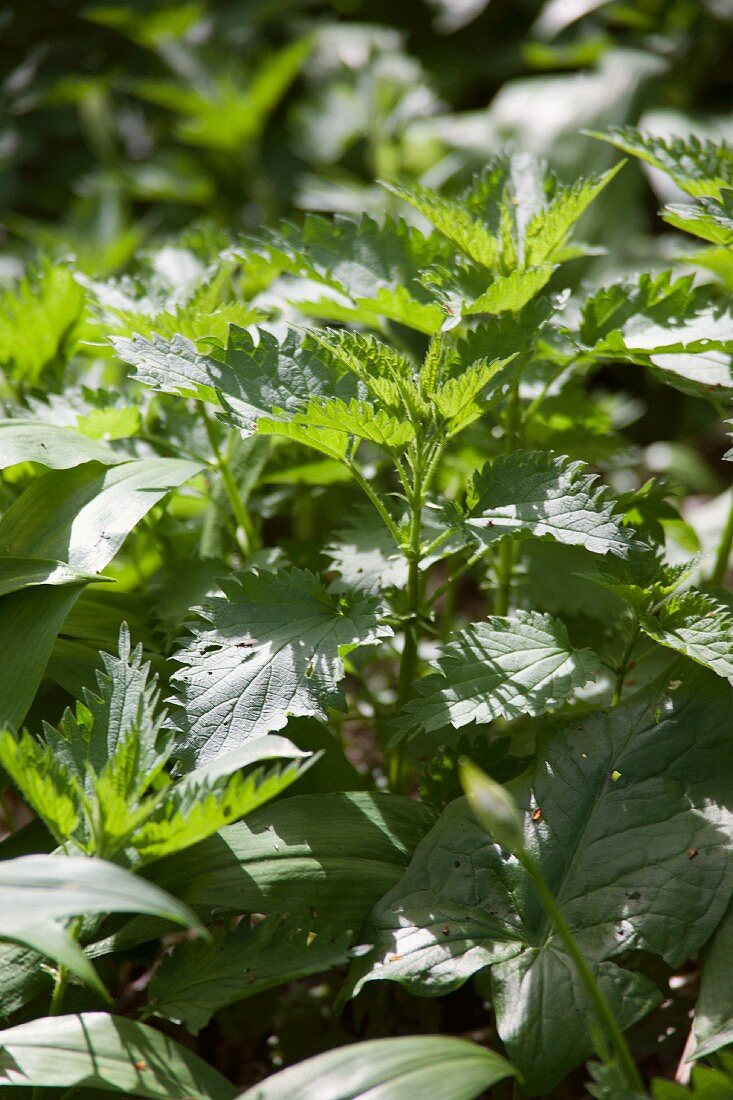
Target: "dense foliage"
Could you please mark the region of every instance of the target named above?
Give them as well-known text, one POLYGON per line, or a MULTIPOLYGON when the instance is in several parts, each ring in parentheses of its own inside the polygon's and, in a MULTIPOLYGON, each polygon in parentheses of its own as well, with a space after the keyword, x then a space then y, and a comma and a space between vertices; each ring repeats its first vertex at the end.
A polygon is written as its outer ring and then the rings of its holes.
POLYGON ((729 586, 733 528, 727 424, 733 391, 733 156, 728 123, 709 112, 731 81, 724 63, 730 13, 714 2, 510 5, 435 0, 430 6, 301 4, 51 5, 6 17, 15 55, 3 85, 8 173, 0 314, 0 777, 0 1086, 46 1095, 326 1100, 551 1096, 627 1100, 733 1096, 733 595, 729 586), (499 35, 504 48, 479 57, 481 36, 499 35))

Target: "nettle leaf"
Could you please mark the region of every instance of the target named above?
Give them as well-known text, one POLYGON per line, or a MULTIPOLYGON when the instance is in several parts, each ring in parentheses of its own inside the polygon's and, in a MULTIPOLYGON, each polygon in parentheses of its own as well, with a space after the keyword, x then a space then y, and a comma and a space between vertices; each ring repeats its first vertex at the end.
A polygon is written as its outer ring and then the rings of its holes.
POLYGON ((0 733, 0 763, 26 800, 39 816, 59 844, 63 844, 74 834, 80 819, 81 788, 77 778, 66 767, 50 748, 41 744, 25 732, 18 738, 7 730, 0 733))
POLYGON ((452 1036, 418 1035, 374 1040, 351 1044, 325 1052, 279 1072, 238 1096, 239 1100, 302 1100, 413 1100, 415 1096, 438 1097, 442 1100, 472 1100, 483 1095, 490 1086, 515 1074, 513 1068, 506 1060, 473 1042, 452 1036))
POLYGON ((614 515, 614 503, 606 487, 597 485, 597 475, 589 474, 585 464, 546 452, 534 451, 499 456, 476 475, 469 490, 464 528, 468 537, 480 545, 489 546, 503 538, 550 538, 569 545, 582 545, 591 552, 627 557, 634 543, 631 532, 622 525, 620 516, 614 515))
MULTIPOLYGON (((567 922, 611 1002, 622 1027, 627 1027, 662 999, 655 987, 642 974, 623 968, 627 952, 643 951, 662 956, 670 966, 678 966, 708 940, 724 913, 733 881, 733 863, 728 840, 731 767, 729 733, 733 716, 733 693, 727 683, 689 664, 681 684, 655 683, 621 706, 543 730, 532 776, 508 784, 525 813, 525 843, 531 848, 567 922)), ((587 1022, 593 1017, 573 966, 551 929, 526 873, 516 859, 489 840, 462 799, 451 803, 417 850, 403 879, 378 903, 363 934, 375 950, 354 964, 355 988, 375 979, 396 980, 417 994, 434 996, 451 991, 489 964, 498 1031, 531 1094, 547 1091, 592 1051, 587 1022)))
POLYGON ((243 434, 249 435, 255 430, 258 419, 275 413, 293 415, 303 410, 312 398, 356 397, 356 386, 353 379, 340 380, 340 374, 319 354, 317 345, 303 340, 290 328, 281 342, 271 333, 261 328, 254 337, 249 331, 231 326, 226 348, 210 345, 207 353, 201 352, 194 343, 180 336, 167 341, 159 337, 148 340, 136 336, 132 340, 116 339, 112 341, 120 358, 136 368, 136 377, 145 384, 161 392, 196 398, 221 407, 243 434))
POLYGON ((244 920, 233 933, 221 935, 210 943, 190 941, 176 946, 171 954, 165 956, 149 988, 149 1005, 156 1015, 181 1022, 193 1033, 198 1032, 219 1009, 258 994, 269 988, 330 969, 348 961, 353 935, 350 931, 335 932, 328 928, 315 933, 301 927, 298 922, 276 916, 251 925, 244 920))
POLYGON ((500 242, 490 226, 472 213, 465 203, 442 195, 435 191, 414 185, 408 188, 390 183, 382 183, 386 189, 409 204, 426 218, 444 236, 477 263, 492 271, 498 263, 500 242))
POLYGON ((326 318, 373 323, 382 316, 427 334, 438 332, 445 318, 444 312, 420 280, 421 272, 440 256, 449 257, 450 248, 428 238, 407 223, 387 217, 380 225, 366 214, 358 220, 340 214, 329 220, 319 215, 306 215, 302 229, 291 226, 272 236, 264 245, 258 240, 245 243, 292 274, 308 277, 330 289, 330 295, 318 295, 317 288, 298 299, 299 307, 309 304, 312 314, 326 318), (343 297, 334 299, 334 289, 343 297))
POLYGON ((227 596, 210 600, 198 611, 205 625, 192 625, 193 639, 174 655, 183 668, 174 675, 179 725, 182 731, 181 757, 203 763, 261 733, 283 729, 289 716, 326 717, 326 708, 343 705, 339 682, 344 677, 343 656, 358 645, 372 645, 392 634, 390 627, 379 623, 378 601, 361 593, 330 594, 313 573, 297 571, 264 573, 250 572, 221 584, 227 596))
POLYGON ((14 287, 3 290, 0 296, 0 363, 18 378, 36 383, 45 368, 59 356, 70 352, 76 344, 85 306, 85 295, 69 266, 44 261, 38 269, 29 273, 14 287))
POLYGON ((716 301, 708 288, 693 286, 693 275, 675 279, 670 271, 657 276, 641 275, 637 280, 615 284, 599 291, 583 303, 579 331, 574 337, 584 351, 596 358, 626 360, 652 366, 666 382, 694 396, 728 396, 733 393, 733 375, 730 368, 730 354, 733 349, 733 317, 725 303, 716 301))
POLYGON ((631 127, 611 128, 607 133, 591 132, 591 136, 601 139, 657 168, 672 178, 680 189, 695 197, 708 196, 719 199, 725 190, 733 187, 733 149, 724 141, 701 140, 692 134, 682 137, 667 138, 643 133, 631 127))
POLYGON ((501 383, 505 376, 505 369, 515 362, 517 356, 511 355, 505 358, 489 361, 485 359, 477 360, 453 375, 447 377, 431 396, 437 413, 444 419, 447 432, 451 436, 458 433, 483 414, 493 398, 501 394, 501 383), (486 393, 487 387, 494 382, 489 398, 486 393))
POLYGON ((485 622, 472 624, 450 641, 438 663, 440 671, 419 681, 416 686, 417 697, 404 708, 398 720, 398 728, 402 733, 418 729, 431 733, 449 724, 459 728, 471 722, 486 723, 498 718, 512 719, 524 715, 540 715, 560 706, 597 675, 599 660, 589 649, 573 649, 563 624, 550 616, 531 611, 518 611, 510 618, 492 616, 485 622))
POLYGON ((80 1087, 164 1100, 232 1100, 236 1090, 215 1070, 195 1054, 155 1029, 126 1018, 95 1012, 76 1015, 44 1017, 0 1031, 0 1068, 4 1087, 80 1087))
POLYGON ((471 301, 462 305, 461 311, 467 315, 480 314, 496 314, 504 312, 518 312, 547 285, 556 268, 551 264, 544 264, 515 272, 495 279, 486 290, 471 301))
POLYGON ((74 713, 67 708, 57 730, 46 723, 44 730, 45 738, 54 755, 87 789, 117 755, 127 750, 129 757, 124 779, 117 773, 121 796, 128 800, 141 793, 168 758, 170 737, 161 736, 164 715, 160 710, 156 676, 151 676, 150 662, 144 662, 142 644, 132 648, 128 626, 124 623, 120 629, 117 656, 100 653, 103 670, 96 672, 97 690, 83 689, 83 702, 78 702, 74 713))
POLYGON ((265 434, 283 435, 310 446, 334 458, 341 459, 345 457, 350 437, 370 442, 388 453, 399 452, 414 439, 415 432, 411 424, 398 420, 383 409, 378 409, 366 402, 353 400, 348 403, 337 400, 315 400, 310 402, 306 410, 287 421, 259 420, 258 431, 265 434))
POLYGON ((532 217, 527 225, 524 244, 524 262, 529 267, 549 261, 562 262, 567 238, 577 222, 595 199, 623 166, 623 162, 597 176, 581 178, 568 185, 555 185, 553 194, 546 206, 532 217))
POLYGON ((704 198, 695 204, 674 203, 666 205, 660 214, 664 221, 682 231, 724 248, 729 248, 733 243, 733 196, 726 192, 719 201, 704 198))
POLYGON ((660 644, 683 654, 733 683, 733 613, 730 608, 710 594, 697 590, 689 590, 667 601, 657 617, 646 614, 640 620, 641 630, 660 644))

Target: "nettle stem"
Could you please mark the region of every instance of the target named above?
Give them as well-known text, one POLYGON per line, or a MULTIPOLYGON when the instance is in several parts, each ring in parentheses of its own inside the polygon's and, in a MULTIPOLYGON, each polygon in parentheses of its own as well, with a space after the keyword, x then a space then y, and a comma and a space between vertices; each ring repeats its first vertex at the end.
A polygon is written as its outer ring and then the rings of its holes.
POLYGON ((554 896, 547 884, 541 871, 528 851, 524 850, 516 853, 531 878, 543 907, 575 966, 595 1013, 614 1052, 618 1064, 630 1089, 641 1094, 645 1093, 643 1083, 626 1040, 610 1007, 597 981, 575 939, 564 919, 554 896))
MULTIPOLYGON (((516 561, 516 547, 513 539, 505 539, 498 545, 496 566, 497 586, 494 602, 494 613, 499 616, 507 616, 511 609, 513 580, 516 561)), ((515 382, 508 397, 505 425, 505 441, 504 450, 506 454, 511 453, 518 444, 521 431, 521 413, 518 382, 515 382)))
POLYGON ((618 705, 622 699, 623 689, 626 676, 631 667, 631 657, 639 636, 639 623, 637 614, 634 612, 632 629, 620 663, 616 670, 614 689, 611 702, 612 707, 618 705))
POLYGON ((246 555, 257 549, 259 541, 253 520, 245 504, 231 470, 230 455, 225 456, 220 449, 216 435, 215 426, 205 405, 201 404, 203 421, 214 457, 214 464, 221 476, 223 485, 237 528, 237 542, 242 553, 246 555))
POLYGON ((733 544, 733 489, 731 495, 731 500, 725 525, 722 532, 716 555, 715 565, 710 576, 710 583, 714 585, 720 585, 724 583, 733 544))

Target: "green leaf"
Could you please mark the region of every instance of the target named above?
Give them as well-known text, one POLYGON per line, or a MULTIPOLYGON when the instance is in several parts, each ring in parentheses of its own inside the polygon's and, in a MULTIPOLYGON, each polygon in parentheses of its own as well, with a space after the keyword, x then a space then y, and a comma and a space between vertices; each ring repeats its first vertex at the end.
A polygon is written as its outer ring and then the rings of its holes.
POLYGON ((462 312, 466 314, 496 314, 507 311, 518 312, 547 285, 555 269, 552 264, 546 263, 499 277, 480 295, 462 307, 462 312))
POLYGON ((38 742, 25 732, 18 739, 7 730, 0 733, 0 763, 19 789, 22 795, 43 821, 60 845, 73 836, 80 819, 81 789, 77 778, 67 768, 63 759, 58 759, 52 750, 38 742))
POLYGON ((500 717, 510 719, 526 714, 536 716, 555 709, 572 697, 576 691, 595 676, 599 660, 589 649, 573 649, 562 622, 550 616, 530 611, 517 611, 511 618, 491 617, 485 622, 472 624, 450 641, 438 663, 440 671, 417 682, 417 697, 405 706, 398 720, 398 730, 405 733, 419 728, 428 734, 450 724, 459 729, 470 722, 485 723, 500 717))
MULTIPOLYGON (((333 927, 359 929, 372 906, 402 875, 416 846, 435 819, 432 810, 421 804, 396 795, 353 792, 294 796, 255 811, 244 821, 228 827, 187 851, 147 867, 146 877, 199 911, 239 914, 246 912, 291 915, 308 921, 313 928, 333 927)), ((124 935, 107 942, 106 951, 117 945, 141 942, 139 921, 133 921, 124 935)))
POLYGON ((733 1043, 733 1007, 731 1003, 730 991, 733 978, 733 904, 731 904, 703 953, 700 978, 700 989, 695 1009, 693 1028, 696 1044, 692 1054, 693 1059, 705 1058, 733 1043))
POLYGON ((499 242, 488 226, 472 214, 465 204, 441 195, 434 191, 414 185, 408 188, 389 183, 383 183, 386 189, 412 206, 435 226, 437 230, 477 263, 491 271, 496 265, 499 252, 499 242))
MULTIPOLYGON (((571 930, 626 1028, 661 999, 656 990, 643 975, 625 970, 623 960, 629 952, 649 952, 678 967, 707 941, 725 912, 733 877, 730 847, 723 830, 731 782, 728 747, 733 710, 733 693, 727 683, 689 664, 682 684, 653 684, 624 705, 544 730, 531 777, 508 784, 525 814, 525 845, 531 848, 571 930)), ((357 990, 364 981, 389 978, 424 996, 446 993, 489 964, 498 1030, 530 1093, 547 1091, 590 1053, 589 1009, 571 962, 556 939, 526 873, 516 859, 489 842, 463 799, 451 803, 417 850, 404 879, 377 904, 363 936, 376 945, 371 955, 354 964, 357 990)))
POLYGON ((503 538, 548 538, 570 545, 582 545, 594 553, 627 557, 633 544, 632 535, 621 525, 621 517, 614 516, 614 503, 605 487, 595 485, 598 476, 587 473, 585 464, 546 452, 529 451, 499 456, 476 475, 469 490, 467 516, 464 526, 467 535, 480 545, 489 546, 503 538))
POLYGON ((226 597, 209 600, 199 612, 204 624, 191 626, 193 638, 174 655, 183 668, 171 677, 177 688, 177 714, 182 733, 181 758, 202 763, 259 735, 284 728, 289 716, 326 717, 326 708, 343 705, 339 682, 344 676, 342 657, 357 646, 375 644, 392 633, 390 628, 379 623, 377 601, 363 594, 330 595, 315 575, 297 569, 289 573, 245 573, 222 584, 226 597))
POLYGON ((682 231, 729 250, 733 242, 733 196, 726 193, 720 202, 712 199, 701 199, 697 204, 669 204, 664 207, 661 213, 662 218, 669 224, 682 231))
POLYGON ((347 1045, 324 1053, 283 1070, 241 1094, 239 1100, 310 1100, 414 1100, 415 1096, 435 1097, 441 1100, 474 1100, 492 1085, 515 1074, 506 1060, 473 1042, 450 1036, 420 1035, 375 1040, 347 1045))
POLYGON ((337 400, 322 400, 310 402, 305 411, 286 422, 260 420, 257 430, 269 434, 283 434, 322 451, 332 457, 344 458, 350 437, 368 441, 390 454, 399 452, 414 439, 415 432, 411 424, 398 420, 382 409, 378 409, 366 402, 353 400, 348 403, 337 400))
POLYGON ((5 289, 0 295, 0 363, 19 379, 26 379, 32 384, 37 382, 45 367, 74 348, 84 308, 84 293, 68 266, 45 261, 39 268, 23 278, 16 287, 5 289))
POLYGON ((231 1100, 236 1090, 216 1071, 195 1054, 154 1029, 126 1018, 92 1012, 80 1014, 37 1019, 0 1032, 0 1079, 4 1087, 84 1087, 164 1100, 231 1100))
POLYGON ((108 913, 138 913, 157 917, 200 930, 201 925, 191 909, 155 885, 114 864, 101 860, 75 856, 49 855, 30 855, 0 862, 0 910, 4 915, 3 920, 16 921, 18 912, 31 913, 34 920, 60 919, 85 914, 108 913))
POLYGON ((386 217, 380 225, 366 214, 359 220, 340 215, 330 219, 315 215, 306 215, 302 229, 287 226, 263 245, 260 241, 247 241, 248 245, 291 273, 308 277, 330 288, 330 295, 318 295, 316 290, 297 301, 301 308, 308 302, 314 315, 337 320, 349 319, 373 324, 381 316, 428 334, 439 331, 445 317, 444 312, 420 280, 421 272, 439 256, 450 257, 450 248, 424 236, 403 221, 386 217), (334 300, 333 290, 339 291, 343 298, 334 300))
POLYGON ((694 135, 667 138, 643 133, 631 127, 611 128, 607 133, 590 132, 591 136, 607 142, 649 164, 668 175, 680 189, 695 197, 708 196, 719 199, 725 190, 733 187, 733 149, 725 142, 702 141, 694 135))
MULTIPOLYGON (((98 572, 111 560, 137 522, 172 489, 193 477, 201 467, 189 461, 156 458, 128 462, 106 469, 90 462, 71 470, 52 471, 34 480, 0 519, 0 556, 31 557, 63 561, 80 572, 98 572)), ((21 723, 31 703, 52 650, 55 637, 79 595, 79 587, 42 586, 0 598, 0 650, 5 656, 0 673, 0 722, 15 728, 21 723)))
POLYGON ((84 573, 74 569, 63 562, 27 557, 19 557, 1 556, 0 561, 0 597, 27 588, 45 585, 58 586, 77 586, 92 582, 105 581, 105 578, 92 573, 84 573))
POLYGON ((683 654, 733 683, 733 612, 713 595, 696 590, 689 590, 680 595, 672 597, 656 618, 648 614, 643 616, 640 621, 642 630, 661 645, 683 654))
POLYGON ((524 245, 524 261, 528 267, 564 258, 562 252, 569 233, 589 206, 623 166, 623 161, 606 172, 594 177, 581 178, 567 186, 557 186, 555 193, 546 207, 532 217, 527 226, 524 245))
POLYGON ((234 933, 222 935, 210 943, 190 942, 178 945, 163 961, 149 988, 149 1004, 157 1015, 180 1021, 193 1033, 198 1032, 220 1008, 256 995, 267 989, 341 965, 349 959, 352 933, 326 929, 317 933, 308 932, 296 923, 277 916, 252 925, 243 920, 234 933))
POLYGON ((667 1080, 657 1079, 653 1082, 652 1093, 654 1100, 727 1100, 733 1093, 733 1054, 722 1052, 716 1056, 717 1067, 698 1066, 693 1071, 689 1089, 667 1080))
POLYGON ((91 988, 95 990, 104 1001, 111 1002, 111 998, 92 964, 75 939, 59 924, 52 920, 35 922, 25 917, 13 919, 0 916, 0 940, 5 940, 28 948, 32 951, 52 960, 58 966, 63 966, 91 988))
POLYGON ((125 461, 126 456, 117 454, 105 444, 80 433, 71 428, 33 420, 18 419, 0 420, 0 467, 4 468, 23 462, 34 462, 53 469, 66 469, 93 461, 109 466, 125 461))

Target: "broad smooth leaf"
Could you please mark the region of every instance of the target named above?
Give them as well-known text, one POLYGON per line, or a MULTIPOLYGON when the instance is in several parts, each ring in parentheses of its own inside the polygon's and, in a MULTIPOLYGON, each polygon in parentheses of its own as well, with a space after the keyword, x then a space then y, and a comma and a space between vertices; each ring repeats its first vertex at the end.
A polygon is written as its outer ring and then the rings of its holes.
MULTIPOLYGON (((64 967, 92 988, 106 1001, 112 1001, 94 967, 78 943, 62 925, 52 920, 35 922, 24 916, 17 918, 17 924, 11 919, 0 917, 0 940, 24 946, 64 967)), ((0 998, 5 1009, 4 991, 0 985, 0 998)))
POLYGON ((125 461, 126 456, 117 454, 103 442, 92 439, 70 428, 39 421, 19 419, 0 420, 0 467, 7 467, 23 462, 34 462, 53 469, 67 469, 93 461, 109 466, 125 461))
MULTIPOLYGON (((728 684, 704 670, 687 665, 682 683, 655 683, 623 705, 558 727, 550 724, 540 739, 533 775, 509 785, 525 812, 525 843, 533 851, 567 921, 625 1028, 661 1000, 657 990, 640 972, 624 969, 623 956, 636 950, 662 956, 671 966, 679 965, 707 941, 723 915, 733 880, 730 838, 731 771, 729 733, 733 716, 733 693, 728 684)), ((459 987, 471 974, 489 965, 499 1033, 531 1094, 548 1090, 592 1051, 587 1029, 590 1009, 572 964, 550 927, 529 879, 518 861, 489 840, 462 799, 451 803, 418 848, 402 881, 377 904, 362 936, 375 945, 372 954, 354 964, 357 990, 364 981, 389 978, 422 995, 439 995, 459 987)))
POLYGON ((403 710, 398 719, 398 729, 405 732, 418 728, 431 733, 449 724, 459 728, 471 722, 485 723, 500 717, 510 719, 525 714, 536 716, 553 710, 572 697, 575 691, 595 676, 599 661, 589 649, 573 649, 562 621, 537 612, 517 611, 509 618, 495 616, 482 623, 472 624, 452 638, 438 662, 440 671, 417 682, 415 698, 403 710))
POLYGON ((198 611, 204 623, 192 625, 193 639, 176 652, 175 660, 184 667, 174 674, 178 720, 183 732, 180 753, 183 760, 204 763, 254 737, 284 728, 289 716, 326 717, 326 708, 343 705, 339 683, 345 674, 341 656, 360 645, 371 645, 392 634, 390 628, 378 623, 378 601, 361 593, 331 595, 314 574, 295 569, 291 573, 249 572, 222 584, 226 598, 212 598, 198 611))
MULTIPOLYGON (((254 812, 247 820, 220 830, 218 834, 179 855, 166 858, 146 869, 146 877, 201 912, 286 914, 305 919, 315 929, 330 926, 358 930, 372 906, 402 875, 416 846, 436 817, 427 806, 395 795, 351 792, 330 794, 296 795, 254 812)), ((92 949, 92 955, 104 953, 123 943, 139 943, 158 934, 157 924, 151 935, 148 923, 133 920, 125 931, 92 949)))
POLYGON ((155 885, 114 864, 101 860, 76 856, 46 855, 36 854, 0 862, 0 930, 4 921, 11 927, 19 912, 31 913, 34 920, 61 919, 84 914, 121 912, 147 914, 198 929, 202 927, 192 910, 155 885))
MULTIPOLYGON (((195 463, 173 459, 145 459, 104 469, 97 463, 87 463, 72 470, 51 471, 33 482, 0 519, 0 555, 16 557, 30 556, 63 561, 76 570, 95 573, 108 564, 139 520, 173 488, 192 478, 200 469, 195 463)), ((78 598, 80 588, 51 586, 13 593, 0 599, 0 651, 5 655, 0 674, 0 721, 16 728, 22 722, 42 677, 58 631, 78 598)))
POLYGON ((218 1009, 253 996, 275 986, 327 970, 348 961, 353 937, 349 931, 336 933, 330 928, 313 934, 302 927, 302 922, 287 921, 277 916, 251 926, 244 920, 233 933, 220 936, 211 943, 189 942, 177 945, 171 954, 165 956, 149 987, 149 1003, 156 1015, 180 1021, 193 1033, 198 1032, 218 1009))
POLYGON ((41 1018, 0 1032, 0 1081, 3 1087, 83 1087, 163 1100, 231 1100, 236 1091, 222 1076, 189 1050, 152 1028, 125 1018, 96 1012, 41 1018))
POLYGON ((102 581, 106 579, 95 574, 81 572, 62 562, 29 557, 17 557, 1 556, 0 561, 0 596, 4 596, 24 589, 43 585, 60 586, 75 586, 82 585, 95 581, 102 581))
POLYGON ((614 504, 605 487, 596 485, 597 476, 587 473, 585 464, 546 452, 532 451, 499 456, 476 475, 469 491, 468 510, 465 526, 469 536, 481 545, 488 546, 502 538, 550 538, 569 545, 581 545, 593 553, 628 556, 632 541, 630 533, 613 513, 614 504))
POLYGON ((238 1100, 319 1100, 414 1100, 418 1096, 427 1100, 471 1100, 482 1095, 492 1085, 514 1074, 513 1068, 506 1060, 475 1043, 451 1036, 421 1035, 373 1040, 340 1047, 283 1070, 241 1094, 238 1100))
POLYGON ((696 1043, 692 1056, 697 1059, 707 1056, 733 1043, 733 1005, 731 1001, 731 989, 733 981, 733 904, 731 904, 703 953, 701 969, 700 991, 695 1008, 693 1027, 696 1043))

